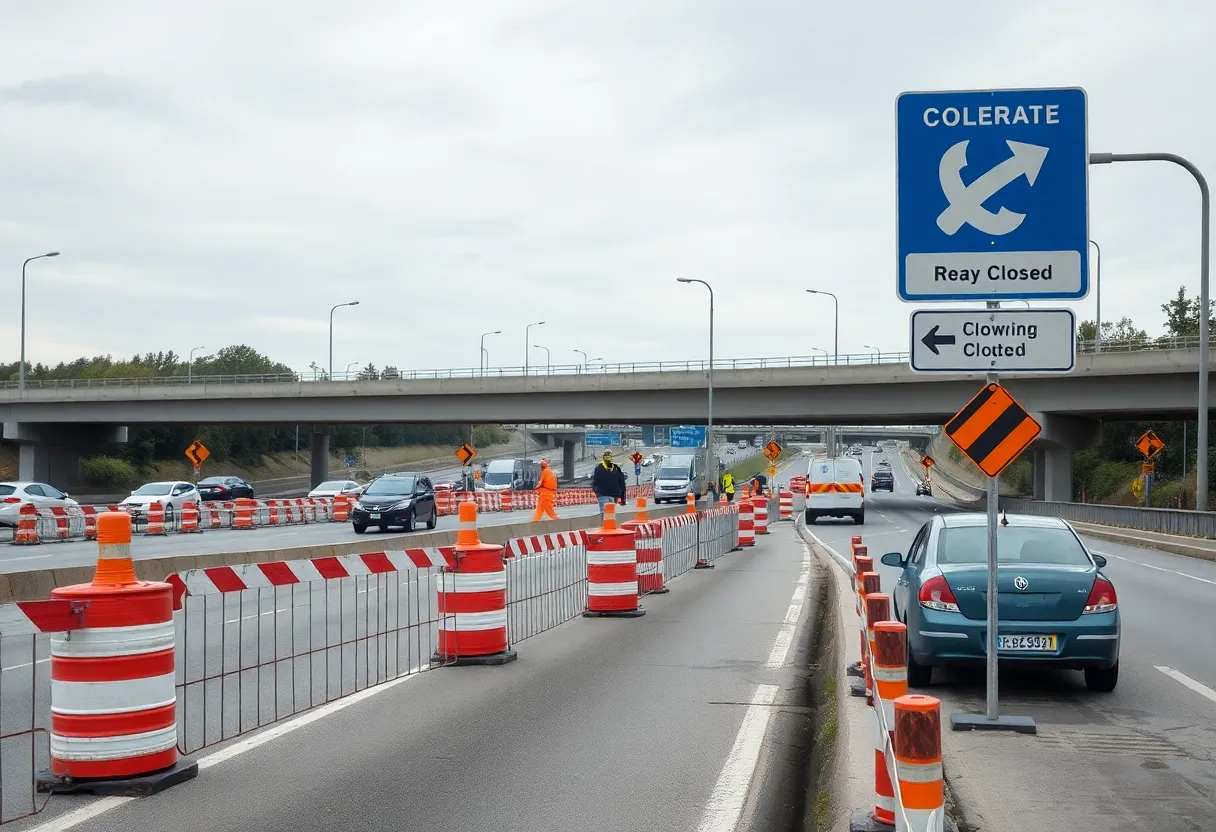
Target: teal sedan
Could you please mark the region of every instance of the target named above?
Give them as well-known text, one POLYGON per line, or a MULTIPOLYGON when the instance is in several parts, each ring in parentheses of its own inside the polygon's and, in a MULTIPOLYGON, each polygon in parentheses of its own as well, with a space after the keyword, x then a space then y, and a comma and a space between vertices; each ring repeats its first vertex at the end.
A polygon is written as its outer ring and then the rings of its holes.
MULTIPOLYGON (((1010 515, 998 526, 998 657, 1001 663, 1083 671, 1088 689, 1108 693, 1116 688, 1119 672, 1120 620, 1115 586, 1101 571, 1107 564, 1103 557, 1090 553, 1071 526, 1058 518, 1010 515)), ((892 595, 893 615, 907 626, 908 680, 912 686, 928 686, 934 667, 983 666, 987 655, 987 528, 984 514, 937 515, 919 530, 908 552, 884 554, 881 563, 902 569, 892 595)))

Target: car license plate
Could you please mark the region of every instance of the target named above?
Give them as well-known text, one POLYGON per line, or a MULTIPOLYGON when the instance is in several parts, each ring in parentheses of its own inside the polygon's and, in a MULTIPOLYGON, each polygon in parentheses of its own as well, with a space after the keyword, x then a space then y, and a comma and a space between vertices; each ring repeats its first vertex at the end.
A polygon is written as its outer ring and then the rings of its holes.
POLYGON ((369 518, 375 520, 377 520, 381 518, 381 517, 380 513, 369 513, 369 518))
POLYGON ((1054 633, 1049 635, 998 635, 998 649, 1012 651, 1049 652, 1055 651, 1057 646, 1057 637, 1054 633))

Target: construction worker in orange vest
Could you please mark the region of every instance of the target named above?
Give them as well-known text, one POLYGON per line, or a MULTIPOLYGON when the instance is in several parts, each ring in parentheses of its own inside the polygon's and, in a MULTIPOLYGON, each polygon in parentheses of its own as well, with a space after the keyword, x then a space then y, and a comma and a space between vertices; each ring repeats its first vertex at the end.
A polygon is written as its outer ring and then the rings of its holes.
POLYGON ((539 521, 546 516, 550 519, 558 519, 555 509, 555 499, 558 486, 557 479, 547 459, 541 459, 540 464, 541 471, 540 479, 537 489, 537 506, 534 513, 533 522, 539 521))

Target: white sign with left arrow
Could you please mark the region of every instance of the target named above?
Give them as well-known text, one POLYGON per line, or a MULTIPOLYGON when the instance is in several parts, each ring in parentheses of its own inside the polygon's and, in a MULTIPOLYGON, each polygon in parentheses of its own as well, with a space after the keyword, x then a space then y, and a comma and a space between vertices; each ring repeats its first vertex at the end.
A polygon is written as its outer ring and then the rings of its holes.
POLYGON ((1033 309, 985 309, 917 310, 910 315, 911 343, 910 364, 913 371, 945 373, 1069 373, 1075 368, 1076 340, 1076 322, 1074 313, 1068 309, 1033 309))

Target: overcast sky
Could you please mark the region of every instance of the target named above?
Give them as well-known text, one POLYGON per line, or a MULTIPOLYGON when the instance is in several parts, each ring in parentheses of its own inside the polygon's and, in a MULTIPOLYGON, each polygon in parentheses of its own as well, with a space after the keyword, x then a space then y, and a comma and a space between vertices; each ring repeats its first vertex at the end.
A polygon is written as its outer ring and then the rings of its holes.
MULTIPOLYGON (((894 100, 904 90, 1079 85, 1088 90, 1091 150, 1180 152, 1216 179, 1216 115, 1208 103, 1216 83, 1216 5, 1202 0, 868 3, 741 0, 344 0, 210 0, 206 3, 5 1, 0 36, 0 266, 9 276, 0 359, 17 359, 20 262, 47 249, 63 256, 30 264, 27 349, 31 361, 246 343, 296 368, 326 363, 329 306, 357 298, 361 306, 336 312, 334 361, 417 368, 477 366, 479 334, 502 329, 487 341, 493 365, 523 363, 526 323, 547 320, 530 339, 551 349, 553 364, 579 361, 575 348, 612 362, 700 358, 706 351, 707 298, 703 287, 678 285, 676 276, 704 278, 716 287, 718 357, 807 355, 832 346, 831 303, 802 291, 813 286, 840 294, 840 352, 907 349, 907 305, 896 298, 894 100)), ((1161 328, 1160 303, 1181 284, 1198 292, 1199 198, 1193 179, 1173 165, 1129 164, 1091 169, 1091 236, 1103 246, 1103 318, 1130 316, 1155 335, 1161 328)), ((1077 307, 1081 319, 1093 318, 1093 293, 1077 307)))

